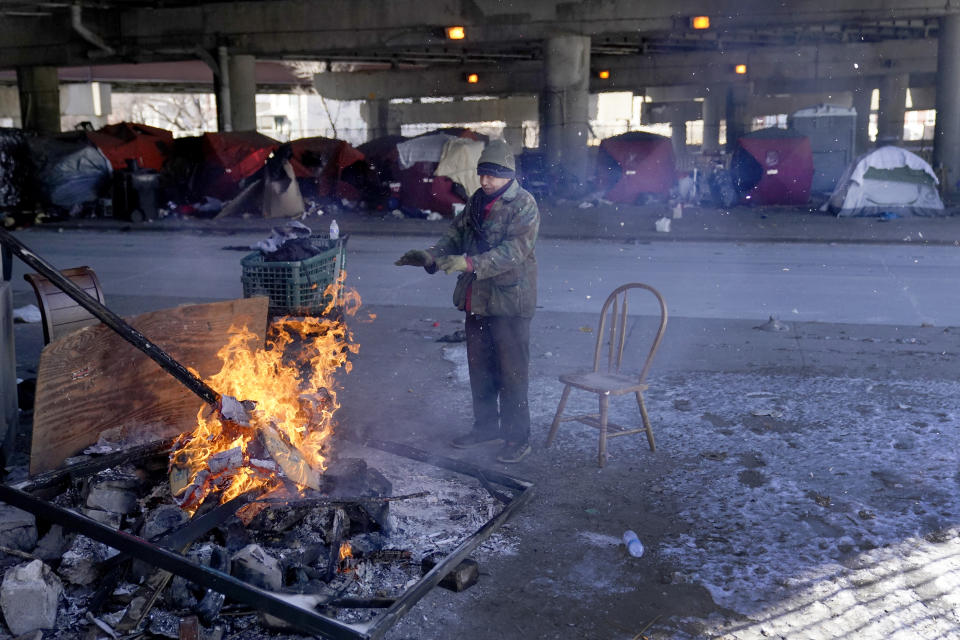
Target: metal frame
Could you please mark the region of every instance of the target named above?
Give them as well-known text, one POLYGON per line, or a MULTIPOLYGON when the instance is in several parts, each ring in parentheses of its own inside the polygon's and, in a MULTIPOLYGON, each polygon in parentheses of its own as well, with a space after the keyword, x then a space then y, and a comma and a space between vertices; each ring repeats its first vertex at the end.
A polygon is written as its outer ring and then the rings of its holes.
POLYGON ((359 444, 477 478, 495 498, 502 501, 504 494, 490 490, 490 482, 518 491, 501 511, 465 540, 449 555, 400 596, 381 616, 359 628, 290 603, 270 592, 248 584, 222 572, 193 562, 178 554, 130 534, 112 529, 81 514, 62 508, 8 485, 0 484, 0 500, 34 515, 73 530, 145 562, 225 595, 234 600, 281 619, 303 631, 331 640, 378 640, 429 591, 532 497, 533 483, 457 460, 436 455, 402 444, 384 441, 366 440, 359 444))

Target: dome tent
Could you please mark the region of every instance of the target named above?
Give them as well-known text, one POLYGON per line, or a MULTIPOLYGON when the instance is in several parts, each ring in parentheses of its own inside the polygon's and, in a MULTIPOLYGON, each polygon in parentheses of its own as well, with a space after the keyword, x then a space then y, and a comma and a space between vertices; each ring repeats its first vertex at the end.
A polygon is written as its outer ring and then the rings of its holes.
POLYGON ((809 199, 814 170, 812 153, 809 138, 793 130, 777 128, 769 128, 755 131, 738 139, 736 148, 731 158, 730 170, 735 186, 743 199, 759 205, 787 205, 806 204, 809 199))
POLYGON ((857 158, 847 169, 839 180, 833 193, 821 209, 835 214, 839 217, 879 215, 883 213, 894 213, 902 215, 932 216, 945 215, 944 206, 937 190, 938 180, 930 165, 920 157, 904 149, 893 146, 884 146, 857 158))
POLYGON ((676 181, 674 156, 671 140, 663 136, 639 131, 633 131, 604 139, 600 144, 597 165, 597 184, 604 192, 604 198, 612 202, 634 203, 643 195, 653 194, 666 197, 676 181))

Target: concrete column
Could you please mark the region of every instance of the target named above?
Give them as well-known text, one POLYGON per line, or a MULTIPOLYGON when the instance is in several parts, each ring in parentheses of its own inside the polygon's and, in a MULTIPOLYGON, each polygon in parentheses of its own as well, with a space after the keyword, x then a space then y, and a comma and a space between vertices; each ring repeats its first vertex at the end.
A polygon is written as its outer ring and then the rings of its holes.
POLYGON ((936 97, 936 117, 933 152, 933 164, 935 169, 941 172, 941 187, 945 195, 949 196, 957 193, 960 179, 960 14, 953 14, 940 19, 936 97))
POLYGON ((879 91, 878 126, 877 141, 878 145, 884 142, 898 143, 902 141, 906 103, 906 92, 908 87, 909 77, 906 73, 898 75, 887 75, 881 77, 879 91))
POLYGON ((589 101, 590 37, 577 35, 558 35, 548 39, 544 44, 544 85, 540 103, 541 131, 541 143, 550 172, 555 176, 565 173, 582 183, 586 181, 588 168, 587 139, 588 135, 589 101))
POLYGON ((362 105, 361 114, 367 125, 367 140, 373 140, 388 135, 401 135, 401 127, 390 106, 389 99, 377 99, 375 100, 368 100, 362 105))
POLYGON ((735 148, 738 139, 750 131, 749 100, 752 93, 752 84, 736 84, 729 87, 726 94, 726 150, 731 153, 735 148))
POLYGON ((869 125, 871 109, 871 102, 874 84, 869 82, 863 82, 853 89, 852 94, 852 106, 856 111, 855 138, 854 142, 855 146, 854 154, 859 155, 865 153, 870 145, 869 134, 869 125))
POLYGON ((230 89, 229 98, 231 111, 232 127, 234 131, 255 131, 257 127, 256 114, 256 89, 255 56, 246 54, 240 55, 230 55, 228 63, 230 89))
POLYGON ((686 122, 682 116, 674 117, 671 121, 671 138, 674 155, 677 160, 679 160, 686 155, 687 136, 686 133, 686 122))
POLYGON ((17 77, 19 92, 21 120, 23 129, 43 134, 53 134, 61 132, 60 117, 59 80, 56 67, 38 66, 17 68, 17 77))
POLYGON ((215 60, 212 56, 203 58, 214 73, 214 91, 216 98, 216 105, 217 127, 218 132, 228 132, 233 131, 230 99, 229 58, 227 47, 222 45, 217 47, 215 60))
POLYGON ((724 94, 722 89, 717 87, 709 87, 702 104, 703 133, 702 154, 717 154, 720 150, 719 139, 721 115, 724 102, 724 94))
POLYGON ((515 154, 520 154, 523 150, 523 120, 507 120, 503 132, 503 137, 508 143, 515 154))

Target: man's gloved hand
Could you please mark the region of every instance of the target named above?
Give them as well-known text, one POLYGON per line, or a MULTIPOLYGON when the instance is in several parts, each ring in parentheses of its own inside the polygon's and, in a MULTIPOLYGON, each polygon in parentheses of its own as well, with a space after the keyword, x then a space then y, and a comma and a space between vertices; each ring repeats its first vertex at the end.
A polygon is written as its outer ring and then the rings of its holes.
POLYGON ((464 255, 446 255, 437 259, 437 267, 442 270, 447 274, 449 274, 460 271, 466 272, 468 269, 468 265, 464 255))
POLYGON ((430 253, 424 250, 409 250, 395 262, 395 265, 400 266, 418 266, 425 267, 431 265, 433 262, 433 258, 430 253))

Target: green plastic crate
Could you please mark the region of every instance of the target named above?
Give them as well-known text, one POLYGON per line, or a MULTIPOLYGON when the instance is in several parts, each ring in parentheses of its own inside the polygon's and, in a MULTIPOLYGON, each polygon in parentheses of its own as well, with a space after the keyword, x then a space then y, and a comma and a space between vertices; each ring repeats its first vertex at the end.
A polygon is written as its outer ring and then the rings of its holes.
POLYGON ((314 246, 324 250, 315 256, 302 261, 290 262, 267 262, 259 251, 248 254, 241 260, 243 293, 245 298, 261 296, 268 296, 270 313, 276 315, 319 315, 330 301, 324 294, 327 286, 337 280, 344 265, 345 238, 337 239, 331 248, 328 238, 321 236, 311 236, 314 246))

